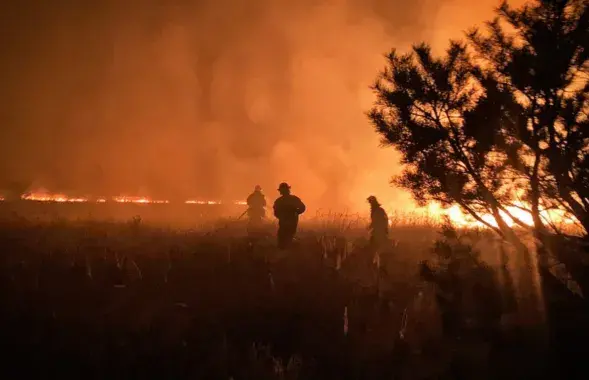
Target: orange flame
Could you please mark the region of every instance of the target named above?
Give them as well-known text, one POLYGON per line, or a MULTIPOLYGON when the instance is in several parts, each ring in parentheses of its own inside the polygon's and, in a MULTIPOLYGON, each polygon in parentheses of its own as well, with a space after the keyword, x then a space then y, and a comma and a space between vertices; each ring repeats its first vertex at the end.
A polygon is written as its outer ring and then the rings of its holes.
POLYGON ((142 197, 122 196, 118 196, 112 198, 113 201, 119 203, 127 203, 148 204, 166 204, 170 202, 167 200, 154 200, 147 197, 142 197))
MULTIPOLYGON (((476 220, 471 216, 463 213, 459 206, 455 205, 444 210, 439 204, 433 203, 427 207, 427 213, 435 219, 441 220, 446 215, 451 222, 460 227, 484 227, 484 224, 476 220)), ((576 224, 575 218, 562 210, 545 210, 540 213, 544 221, 549 221, 552 223, 568 225, 572 225, 576 224)), ((531 214, 525 209, 530 209, 529 205, 519 204, 514 207, 505 207, 513 217, 518 219, 524 224, 528 226, 533 226, 534 224, 531 214)), ((485 222, 494 227, 498 227, 493 215, 488 214, 481 217, 485 222)), ((499 212, 510 228, 517 224, 516 222, 503 212, 499 212)))
MULTIPOLYGON (((110 198, 102 197, 97 198, 77 197, 71 197, 61 193, 51 193, 44 190, 38 190, 22 196, 21 199, 29 201, 67 203, 82 203, 86 202, 91 203, 104 203, 108 202, 142 204, 167 204, 171 202, 169 200, 155 199, 144 196, 131 196, 121 195, 110 198)), ((207 205, 216 205, 224 203, 220 201, 190 199, 183 202, 186 204, 207 205)), ((246 201, 235 201, 230 203, 238 205, 246 205, 246 201)), ((5 201, 4 197, 0 196, 0 201, 5 201)))
MULTIPOLYGON (((170 200, 159 200, 144 196, 116 196, 111 198, 101 197, 97 198, 75 197, 71 197, 61 193, 51 193, 44 190, 34 191, 21 197, 24 200, 42 202, 75 203, 85 203, 83 202, 102 203, 112 202, 121 203, 144 204, 169 204, 170 200)), ((434 221, 441 221, 444 217, 448 217, 452 223, 459 227, 474 227, 476 228, 485 227, 483 223, 475 220, 469 215, 463 213, 458 206, 453 206, 449 208, 445 209, 435 202, 424 208, 420 209, 416 209, 414 213, 434 221)), ((564 225, 574 225, 577 223, 575 218, 561 210, 551 210, 540 213, 543 219, 552 223, 564 225)), ((508 211, 526 225, 533 226, 533 221, 530 213, 521 208, 529 208, 522 204, 520 208, 516 207, 507 207, 508 211)), ((184 204, 191 205, 219 205, 225 203, 221 201, 193 199, 184 200, 184 204)), ((483 215, 482 219, 491 226, 498 226, 492 215, 483 215)), ((502 214, 507 224, 512 226, 516 223, 506 215, 502 214)), ((235 201, 226 203, 237 205, 247 205, 246 201, 235 201)), ((396 208, 391 205, 387 211, 392 214, 396 208)), ((4 197, 0 196, 0 201, 5 201, 4 197)))
POLYGON ((190 199, 192 200, 187 200, 183 203, 187 204, 191 204, 206 205, 213 205, 220 204, 220 202, 216 201, 212 201, 196 200, 190 199))
POLYGON ((77 203, 86 202, 89 200, 86 198, 75 198, 69 197, 63 194, 54 194, 43 192, 35 192, 20 197, 24 200, 37 201, 44 202, 77 203))

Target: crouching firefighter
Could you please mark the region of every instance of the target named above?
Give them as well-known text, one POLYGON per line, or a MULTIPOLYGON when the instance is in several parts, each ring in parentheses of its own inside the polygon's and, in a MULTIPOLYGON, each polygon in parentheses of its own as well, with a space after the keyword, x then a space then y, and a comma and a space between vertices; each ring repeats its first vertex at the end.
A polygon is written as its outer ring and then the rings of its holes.
POLYGON ((281 195, 274 203, 273 208, 274 214, 278 221, 277 243, 279 249, 284 249, 290 246, 297 231, 299 216, 305 212, 306 207, 299 197, 291 194, 290 186, 286 183, 280 183, 278 190, 281 195))

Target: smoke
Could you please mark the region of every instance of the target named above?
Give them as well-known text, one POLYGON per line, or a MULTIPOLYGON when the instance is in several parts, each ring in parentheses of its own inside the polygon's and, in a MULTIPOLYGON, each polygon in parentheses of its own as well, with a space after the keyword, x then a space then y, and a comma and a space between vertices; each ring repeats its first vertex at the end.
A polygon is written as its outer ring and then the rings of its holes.
POLYGON ((409 198, 405 193, 388 185, 389 177, 399 171, 398 161, 393 151, 378 148, 379 141, 365 115, 373 99, 369 86, 384 63, 383 54, 393 47, 408 49, 412 43, 427 40, 439 46, 479 20, 488 18, 496 1, 478 1, 477 9, 466 11, 466 0, 441 2, 436 0, 399 1, 363 0, 280 1, 276 0, 112 1, 79 2, 55 0, 48 4, 31 0, 3 6, 2 46, 4 59, 0 64, 2 83, 0 113, 0 186, 11 181, 24 181, 56 191, 96 195, 143 195, 171 199, 201 198, 242 199, 259 183, 272 198, 278 183, 286 180, 311 208, 363 208, 366 196, 373 194, 402 208, 409 198))

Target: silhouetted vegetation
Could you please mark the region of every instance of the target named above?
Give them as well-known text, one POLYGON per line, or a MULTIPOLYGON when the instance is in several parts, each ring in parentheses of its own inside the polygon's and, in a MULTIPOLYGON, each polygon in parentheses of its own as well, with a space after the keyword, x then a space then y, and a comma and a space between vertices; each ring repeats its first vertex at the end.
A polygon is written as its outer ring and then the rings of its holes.
MULTIPOLYGON (((341 214, 317 215, 291 230, 287 249, 276 249, 276 225, 260 223, 255 234, 247 234, 247 222, 228 219, 190 229, 161 228, 146 223, 148 209, 131 207, 124 212, 145 211, 126 222, 75 221, 57 216, 71 205, 5 202, 0 223, 0 343, 4 360, 0 370, 5 378, 62 378, 345 379, 499 379, 587 378, 582 348, 589 338, 587 302, 581 297, 589 293, 589 269, 584 241, 566 235, 542 217, 541 211, 561 207, 577 217, 587 234, 588 207, 587 114, 589 89, 587 81, 589 4, 581 0, 543 0, 516 11, 503 3, 486 33, 472 30, 466 43, 452 42, 444 56, 437 58, 426 44, 415 46, 412 53, 401 55, 393 50, 388 56, 388 66, 374 86, 380 98, 370 116, 385 141, 401 151, 406 170, 394 182, 410 190, 420 203, 456 204, 490 229, 462 231, 447 223, 438 235, 438 225, 425 225, 389 214, 390 232, 375 251, 369 240, 366 220, 341 214), (534 226, 530 227, 510 212, 512 206, 523 207, 533 216, 534 226), (529 246, 537 248, 541 287, 537 290, 529 246), (495 225, 482 217, 491 214, 495 225)), ((18 198, 26 189, 15 183, 12 198, 18 198)), ((173 206, 162 206, 156 212, 165 214, 173 206)), ((204 208, 190 212, 205 214, 204 208)))
POLYGON ((587 110, 589 103, 589 41, 589 7, 586 1, 536 1, 516 11, 504 2, 497 10, 498 18, 489 23, 486 33, 475 30, 468 34, 468 42, 451 42, 444 57, 435 57, 426 43, 415 46, 412 53, 400 55, 394 50, 388 55, 388 65, 374 86, 379 98, 370 116, 385 143, 391 144, 401 151, 407 168, 395 182, 412 191, 416 199, 422 202, 434 200, 447 204, 458 203, 468 214, 492 228, 480 216, 491 213, 496 222, 498 232, 503 235, 511 235, 505 219, 513 219, 521 228, 526 226, 506 209, 522 200, 534 218, 536 230, 543 230, 546 223, 540 215, 540 210, 563 208, 575 215, 587 231, 587 207, 589 203, 587 153, 589 146, 587 110))
POLYGON ((235 223, 206 231, 186 231, 149 227, 138 216, 128 223, 55 221, 50 223, 17 219, 2 222, 0 230, 1 331, 5 375, 68 376, 99 378, 128 377, 239 379, 371 379, 471 378, 542 378, 533 372, 546 370, 548 364, 560 371, 561 358, 532 350, 533 340, 500 321, 515 310, 504 306, 513 290, 497 279, 502 267, 483 264, 472 244, 493 245, 484 232, 447 230, 441 240, 433 245, 434 258, 420 278, 418 262, 429 258, 436 234, 426 227, 392 228, 395 243, 375 263, 366 236, 365 224, 337 219, 328 225, 303 228, 294 247, 288 251, 276 250, 272 228, 254 243, 246 237, 246 223, 235 223))
MULTIPOLYGON (((534 1, 519 9, 514 9, 505 2, 497 10, 497 18, 488 23, 485 32, 475 29, 469 32, 467 42, 452 41, 444 56, 436 57, 426 44, 416 45, 410 53, 401 55, 394 48, 387 56, 388 64, 374 85, 379 99, 369 115, 384 143, 392 145, 402 153, 402 161, 406 166, 403 174, 394 179, 395 183, 410 190, 419 202, 439 201, 444 205, 458 204, 466 213, 496 232, 529 257, 528 248, 509 221, 517 228, 534 231, 541 273, 547 274, 553 255, 563 260, 557 246, 567 244, 569 239, 543 212, 556 209, 564 210, 577 218, 586 239, 588 230, 589 183, 586 178, 589 174, 589 122, 587 116, 589 99, 589 2, 575 0, 534 1), (514 207, 532 214, 532 228, 513 214, 514 207), (484 219, 483 215, 492 215, 495 224, 484 219)), ((568 261, 569 272, 587 273, 574 266, 587 267, 583 260, 568 261)), ((587 256, 586 249, 577 246, 576 257, 587 256)), ((586 277, 577 277, 579 283, 587 283, 586 277)))
POLYGON ((589 122, 587 115, 589 100, 589 6, 588 1, 569 0, 542 1, 519 10, 514 10, 505 3, 498 10, 499 17, 488 24, 488 33, 482 33, 476 29, 467 34, 476 53, 476 57, 482 60, 477 68, 477 76, 484 85, 489 101, 502 109, 495 109, 498 116, 510 115, 512 122, 502 123, 498 132, 502 134, 500 147, 511 167, 530 182, 524 197, 531 205, 536 229, 543 230, 543 222, 538 213, 539 208, 564 208, 576 217, 587 233, 589 229, 589 160, 587 153, 589 146, 589 122), (502 26, 501 21, 516 29, 516 33, 512 35, 502 26))

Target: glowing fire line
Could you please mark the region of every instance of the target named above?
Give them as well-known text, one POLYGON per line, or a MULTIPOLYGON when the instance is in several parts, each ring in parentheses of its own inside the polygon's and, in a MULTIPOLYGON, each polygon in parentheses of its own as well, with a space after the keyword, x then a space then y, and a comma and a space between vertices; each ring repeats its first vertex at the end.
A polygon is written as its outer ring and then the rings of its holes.
MULTIPOLYGON (((117 196, 109 198, 103 197, 96 198, 76 197, 70 197, 64 194, 56 194, 44 192, 33 192, 22 196, 21 199, 28 201, 44 202, 65 203, 105 203, 110 202, 121 203, 144 204, 170 204, 169 200, 152 199, 152 198, 141 196, 117 196)), ((217 205, 224 204, 227 202, 206 200, 189 199, 182 202, 185 204, 208 205, 217 205)), ((243 201, 235 201, 230 203, 240 205, 244 205, 247 203, 243 201)), ((0 201, 5 201, 4 197, 0 196, 0 201)))
MULTIPOLYGON (((94 198, 76 197, 70 197, 64 194, 37 191, 29 193, 21 197, 22 200, 41 202, 70 203, 105 203, 112 202, 117 203, 140 204, 169 204, 170 200, 160 200, 142 196, 117 196, 109 198, 103 197, 94 198)), ((454 206, 444 210, 439 204, 430 204, 427 208, 416 211, 419 215, 422 211, 424 217, 436 220, 441 220, 446 215, 456 225, 462 227, 484 227, 483 223, 477 221, 462 212, 458 206, 454 206)), ((549 221, 561 224, 572 225, 576 223, 575 219, 561 210, 542 211, 542 216, 545 221, 549 221)), ((245 201, 224 202, 220 201, 192 199, 189 199, 182 202, 188 205, 219 205, 223 204, 246 205, 245 201)), ((509 212, 515 217, 522 221, 526 225, 533 226, 533 221, 530 213, 516 207, 508 207, 509 212)), ((490 215, 485 215, 481 219, 493 226, 497 226, 494 218, 490 215)), ((516 223, 504 214, 503 216, 508 225, 512 226, 516 223)), ((0 201, 6 201, 4 197, 0 196, 0 201)), ((386 210, 390 212, 394 209, 386 210)))

